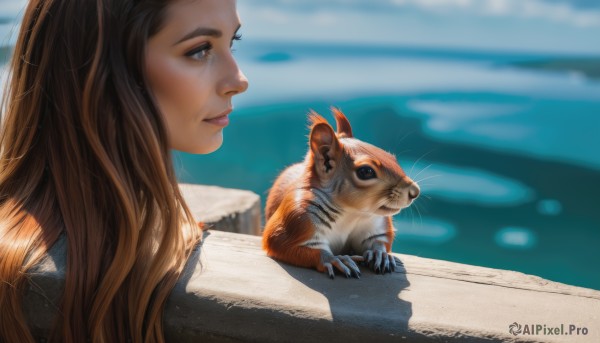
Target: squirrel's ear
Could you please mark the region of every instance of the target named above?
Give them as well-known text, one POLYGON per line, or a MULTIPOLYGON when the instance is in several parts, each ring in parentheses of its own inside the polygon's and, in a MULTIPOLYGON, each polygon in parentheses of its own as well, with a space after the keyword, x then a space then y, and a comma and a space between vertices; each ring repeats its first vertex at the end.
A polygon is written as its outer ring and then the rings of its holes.
POLYGON ((331 108, 336 121, 337 131, 337 133, 339 137, 343 137, 352 138, 353 136, 352 129, 350 124, 347 118, 338 108, 334 107, 331 108))
POLYGON ((333 174, 332 171, 334 171, 337 165, 341 151, 341 146, 331 126, 326 122, 320 122, 313 125, 310 135, 310 146, 314 160, 316 170, 319 176, 323 178, 333 174))

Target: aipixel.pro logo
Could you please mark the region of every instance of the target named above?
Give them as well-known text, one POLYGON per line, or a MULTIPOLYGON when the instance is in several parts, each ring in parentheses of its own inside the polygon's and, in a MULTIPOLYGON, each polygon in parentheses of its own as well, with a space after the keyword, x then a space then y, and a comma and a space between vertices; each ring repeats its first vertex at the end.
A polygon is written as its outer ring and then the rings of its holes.
POLYGON ((547 336, 552 335, 558 336, 573 335, 588 335, 589 330, 585 327, 579 327, 575 325, 571 324, 567 325, 561 324, 558 326, 550 326, 543 324, 526 324, 522 325, 516 322, 509 325, 509 332, 513 335, 543 335, 547 336))

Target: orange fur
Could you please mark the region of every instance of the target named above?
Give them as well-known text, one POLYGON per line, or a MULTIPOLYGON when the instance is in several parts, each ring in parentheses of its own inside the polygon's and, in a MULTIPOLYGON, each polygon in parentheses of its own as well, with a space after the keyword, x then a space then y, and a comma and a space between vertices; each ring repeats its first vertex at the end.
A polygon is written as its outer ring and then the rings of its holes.
POLYGON ((332 107, 331 109, 336 121, 337 131, 338 137, 346 137, 350 138, 353 137, 352 129, 350 124, 347 118, 346 117, 338 108, 332 107))
POLYGON ((326 119, 322 116, 313 110, 312 109, 309 113, 309 120, 310 124, 309 128, 312 130, 316 125, 321 124, 325 124, 329 125, 326 119))
POLYGON ((393 225, 393 221, 391 215, 386 218, 387 223, 386 224, 387 228, 386 232, 388 240, 385 244, 386 250, 388 253, 391 252, 392 243, 393 243, 395 236, 395 230, 393 225))
POLYGON ((263 249, 267 251, 267 255, 291 264, 304 267, 319 267, 320 255, 319 250, 298 246, 303 242, 309 239, 314 233, 314 228, 305 211, 297 207, 292 198, 292 193, 288 193, 286 197, 268 221, 263 234, 263 249))
MULTIPOLYGON (((309 149, 304 162, 295 164, 285 169, 276 180, 268 195, 265 211, 266 223, 263 235, 263 247, 268 256, 293 265, 325 270, 322 252, 317 246, 324 243, 310 245, 316 237, 330 244, 326 237, 337 236, 340 232, 333 229, 337 219, 342 217, 345 206, 359 206, 347 208, 356 212, 362 202, 370 198, 363 195, 371 189, 372 194, 380 194, 389 187, 407 187, 413 182, 403 173, 394 156, 372 145, 353 138, 352 128, 346 116, 336 108, 331 108, 337 124, 336 133, 325 118, 313 111, 309 112, 310 131, 309 149), (352 184, 353 190, 345 195, 336 193, 328 196, 338 196, 335 205, 339 211, 325 208, 327 201, 333 202, 332 197, 328 200, 318 199, 314 190, 331 189, 337 185, 354 182, 352 176, 356 169, 364 165, 370 165, 381 178, 382 189, 374 187, 369 183, 352 184), (315 218, 315 206, 321 210, 318 214, 330 219, 321 221, 315 218), (323 231, 328 222, 330 231, 323 231)), ((395 234, 391 215, 374 214, 368 216, 369 223, 377 223, 379 229, 373 231, 360 229, 357 236, 349 243, 372 244, 367 250, 385 246, 385 251, 390 253, 395 234), (381 216, 385 216, 385 225, 381 226, 381 221, 377 221, 381 216)), ((336 226, 336 230, 343 230, 343 226, 336 226)), ((381 211, 380 205, 373 211, 381 211)), ((349 214, 350 218, 356 214, 349 214)))

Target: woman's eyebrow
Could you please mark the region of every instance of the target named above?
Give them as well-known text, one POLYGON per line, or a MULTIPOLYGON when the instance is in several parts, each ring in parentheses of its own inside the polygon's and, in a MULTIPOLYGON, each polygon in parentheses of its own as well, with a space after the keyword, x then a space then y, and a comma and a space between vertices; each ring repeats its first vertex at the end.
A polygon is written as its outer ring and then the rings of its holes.
MULTIPOLYGON (((199 27, 184 36, 173 45, 175 45, 192 38, 199 36, 209 36, 217 38, 220 38, 222 35, 222 31, 221 31, 217 29, 204 27, 199 27)), ((238 25, 235 31, 236 33, 240 29, 241 25, 238 25)))
POLYGON ((202 27, 199 27, 184 36, 178 41, 173 45, 175 45, 192 38, 199 36, 211 36, 217 38, 221 37, 222 36, 222 32, 218 29, 202 27))

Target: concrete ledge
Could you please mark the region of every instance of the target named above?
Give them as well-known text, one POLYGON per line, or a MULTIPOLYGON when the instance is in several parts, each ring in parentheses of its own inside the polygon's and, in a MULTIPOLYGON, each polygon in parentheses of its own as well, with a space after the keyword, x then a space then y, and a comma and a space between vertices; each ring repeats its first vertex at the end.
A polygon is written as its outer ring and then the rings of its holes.
POLYGON ((406 267, 402 272, 378 276, 364 269, 361 280, 338 277, 333 281, 316 271, 284 265, 266 257, 261 250, 259 237, 209 231, 201 248, 189 263, 186 275, 177 286, 167 307, 167 338, 173 342, 194 342, 198 340, 265 342, 395 342, 405 339, 412 341, 498 341, 509 342, 524 341, 587 342, 600 341, 600 292, 552 282, 520 273, 465 265, 398 254, 406 267), (572 324, 589 329, 587 336, 515 336, 509 333, 509 325, 514 323, 556 326, 572 324))
MULTIPOLYGON (((600 292, 553 282, 521 273, 477 267, 404 255, 397 255, 404 263, 404 269, 394 274, 376 275, 364 269, 360 280, 340 277, 332 280, 314 270, 292 267, 269 259, 260 248, 260 237, 208 230, 201 246, 196 249, 168 302, 165 311, 165 334, 168 342, 382 342, 413 341, 596 342, 600 341, 600 292), (515 322, 522 325, 568 326, 572 324, 587 329, 587 335, 574 336, 511 335, 508 326, 515 322)), ((64 272, 65 240, 60 240, 50 251, 48 256, 33 276, 24 306, 36 336, 41 337, 46 333, 56 310, 55 305, 60 297, 64 272)))
POLYGON ((194 216, 199 221, 205 223, 207 228, 222 231, 257 235, 261 235, 261 208, 260 197, 256 194, 250 191, 209 186, 186 184, 180 184, 180 189, 194 216))

